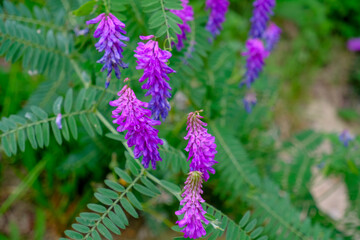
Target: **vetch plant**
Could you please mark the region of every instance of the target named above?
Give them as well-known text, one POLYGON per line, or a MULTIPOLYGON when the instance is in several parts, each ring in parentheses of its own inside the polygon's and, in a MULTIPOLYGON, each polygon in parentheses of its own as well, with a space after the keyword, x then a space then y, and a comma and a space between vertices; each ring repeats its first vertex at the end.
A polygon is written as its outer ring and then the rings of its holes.
POLYGON ((85 0, 50 0, 16 5, 12 1, 4 0, 0 7, 0 51, 15 77, 37 86, 29 99, 21 103, 21 109, 17 114, 11 113, 0 121, 1 180, 3 171, 16 166, 16 174, 21 184, 1 197, 0 216, 7 214, 25 194, 36 207, 36 226, 45 226, 43 230, 30 231, 35 237, 46 238, 45 232, 52 226, 66 239, 122 239, 128 228, 133 228, 131 232, 141 232, 133 219, 142 218, 139 222, 149 225, 148 238, 172 235, 177 239, 278 240, 349 239, 348 233, 318 207, 309 189, 313 181, 311 169, 321 164, 321 173, 344 177, 344 183, 351 192, 349 198, 351 210, 358 211, 359 183, 358 139, 347 131, 340 134, 324 134, 309 129, 288 138, 281 136, 274 109, 278 94, 279 80, 265 69, 266 61, 272 61, 282 29, 269 20, 274 13, 275 0, 258 0, 242 3, 253 16, 248 20, 237 10, 237 1, 219 0, 194 1, 190 0, 85 0), (321 155, 317 149, 325 140, 329 140, 335 152, 321 155), (242 24, 223 24, 230 19, 242 20, 242 24), (234 25, 243 34, 233 33, 234 25))

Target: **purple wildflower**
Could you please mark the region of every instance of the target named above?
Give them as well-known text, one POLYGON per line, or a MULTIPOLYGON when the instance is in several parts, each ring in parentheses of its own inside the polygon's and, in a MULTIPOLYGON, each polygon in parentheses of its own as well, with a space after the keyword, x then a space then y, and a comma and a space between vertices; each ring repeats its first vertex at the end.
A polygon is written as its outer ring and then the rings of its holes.
POLYGON ((347 130, 344 130, 339 136, 339 140, 342 142, 345 147, 348 147, 349 143, 350 142, 354 140, 354 136, 347 130))
POLYGON ((75 34, 76 36, 80 36, 87 35, 89 32, 90 31, 89 28, 81 29, 80 30, 79 26, 76 26, 74 29, 75 34))
POLYGON ((62 123, 61 122, 62 118, 62 114, 60 113, 59 113, 56 118, 55 121, 55 122, 59 129, 62 129, 62 123))
POLYGON ((183 22, 182 24, 178 24, 181 30, 181 34, 177 34, 178 42, 176 45, 177 50, 180 51, 184 46, 183 40, 186 40, 186 32, 191 32, 191 29, 188 23, 189 21, 193 21, 194 19, 194 14, 192 6, 188 6, 189 0, 181 0, 183 9, 179 10, 170 10, 170 12, 171 12, 178 16, 183 22))
POLYGON ((216 152, 215 137, 208 133, 206 128, 202 127, 208 125, 201 121, 202 116, 199 115, 199 111, 189 113, 187 120, 187 128, 188 132, 185 138, 183 139, 188 140, 188 144, 185 149, 189 153, 188 160, 192 159, 190 166, 190 171, 200 171, 203 175, 204 180, 207 181, 209 178, 209 173, 215 174, 215 169, 211 166, 218 162, 214 160, 216 152))
POLYGON ((119 80, 121 75, 119 67, 126 68, 129 66, 122 61, 123 55, 122 56, 123 49, 121 49, 127 45, 121 41, 129 41, 129 38, 124 36, 123 34, 126 34, 125 28, 125 24, 118 20, 114 15, 110 13, 107 16, 103 13, 96 17, 86 22, 87 25, 91 24, 95 24, 100 22, 95 31, 93 36, 96 38, 100 38, 98 42, 94 45, 99 52, 105 51, 103 57, 96 62, 104 64, 101 71, 107 70, 107 74, 108 78, 110 77, 113 68, 116 76, 119 80))
POLYGON ((262 37, 265 30, 268 22, 271 15, 273 15, 273 9, 275 5, 275 0, 255 0, 253 4, 254 8, 253 13, 253 15, 251 19, 252 26, 251 27, 250 34, 251 38, 260 38, 262 37))
POLYGON ((246 113, 250 113, 252 112, 252 108, 256 105, 257 101, 255 93, 250 92, 246 94, 243 100, 244 105, 245 109, 248 112, 246 113))
POLYGON ((351 38, 353 39, 349 39, 347 45, 348 49, 351 51, 360 51, 360 38, 351 38))
POLYGON ((112 113, 115 119, 112 123, 118 124, 117 131, 122 132, 126 130, 128 131, 125 136, 125 138, 129 147, 135 146, 134 153, 135 159, 143 155, 142 163, 146 169, 148 168, 150 160, 154 170, 156 167, 156 161, 162 161, 158 151, 159 147, 163 142, 158 136, 158 130, 152 127, 162 123, 159 121, 150 119, 151 111, 147 109, 149 103, 142 102, 136 98, 135 94, 131 88, 125 85, 120 92, 118 92, 119 99, 109 102, 110 105, 117 107, 112 113))
POLYGON ((271 22, 265 31, 263 35, 266 47, 266 50, 271 51, 272 51, 278 42, 280 38, 281 30, 275 23, 271 22))
POLYGON ((146 83, 142 86, 142 89, 148 89, 148 90, 145 96, 151 95, 152 99, 150 100, 149 107, 152 113, 152 118, 156 120, 160 120, 160 115, 164 121, 167 116, 170 109, 170 105, 167 99, 171 97, 171 88, 168 82, 169 80, 168 74, 175 72, 174 70, 170 68, 167 64, 168 60, 172 56, 170 52, 159 48, 158 42, 150 39, 155 36, 151 35, 149 36, 140 36, 141 40, 149 40, 148 43, 139 42, 134 55, 137 59, 137 65, 136 69, 144 69, 143 76, 139 79, 140 83, 147 79, 148 79, 146 83))
POLYGON ((214 38, 218 35, 220 34, 220 30, 222 29, 222 24, 225 20, 225 16, 227 11, 228 11, 229 1, 227 0, 207 0, 206 3, 206 9, 210 9, 210 15, 207 23, 206 28, 212 35, 214 38))
POLYGON ((269 54, 269 53, 265 48, 263 42, 259 39, 250 39, 246 41, 247 52, 242 53, 244 54, 242 55, 247 56, 245 79, 241 82, 240 86, 246 84, 249 89, 251 85, 259 76, 259 75, 263 68, 265 59, 269 54))
POLYGON ((183 206, 181 210, 175 212, 176 215, 180 215, 184 214, 183 219, 176 222, 182 230, 180 231, 184 233, 184 237, 187 238, 196 239, 206 235, 206 232, 202 224, 202 220, 206 224, 210 223, 204 216, 206 212, 201 205, 201 203, 205 202, 201 195, 203 193, 202 186, 202 173, 197 171, 193 171, 189 173, 189 174, 187 179, 185 183, 184 191, 182 195, 183 198, 179 204, 183 206))

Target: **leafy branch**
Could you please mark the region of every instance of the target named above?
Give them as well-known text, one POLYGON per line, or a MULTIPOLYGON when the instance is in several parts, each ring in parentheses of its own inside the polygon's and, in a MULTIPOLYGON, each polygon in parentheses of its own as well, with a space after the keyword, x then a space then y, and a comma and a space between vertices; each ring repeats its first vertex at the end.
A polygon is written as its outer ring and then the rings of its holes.
POLYGON ((25 5, 21 3, 16 7, 12 2, 6 0, 3 4, 3 9, 0 5, 0 18, 5 20, 11 20, 24 23, 30 23, 28 24, 43 26, 49 29, 65 32, 66 28, 59 24, 54 23, 48 19, 51 15, 46 8, 41 9, 38 7, 34 7, 35 14, 33 15, 29 9, 25 5))

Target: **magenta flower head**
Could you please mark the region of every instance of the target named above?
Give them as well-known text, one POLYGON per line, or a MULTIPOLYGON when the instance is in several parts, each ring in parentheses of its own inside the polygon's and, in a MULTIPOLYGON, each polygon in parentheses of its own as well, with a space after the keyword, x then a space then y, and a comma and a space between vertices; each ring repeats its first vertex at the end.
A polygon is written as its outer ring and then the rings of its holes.
POLYGON ((282 31, 275 23, 271 22, 265 31, 263 35, 263 38, 265 42, 266 48, 266 50, 271 51, 272 51, 278 42, 282 31))
POLYGON ((183 219, 176 222, 180 228, 184 228, 180 231, 184 233, 184 237, 187 238, 196 239, 206 235, 206 232, 202 224, 202 220, 206 224, 210 223, 204 216, 206 212, 201 205, 201 203, 205 202, 201 195, 203 193, 202 188, 202 173, 198 171, 191 171, 188 175, 188 177, 185 183, 184 191, 182 195, 183 198, 179 204, 183 206, 181 210, 175 212, 176 215, 180 215, 184 214, 183 219))
POLYGON ((275 5, 275 0, 255 0, 253 4, 254 8, 253 13, 251 20, 252 26, 251 24, 250 34, 251 38, 261 38, 266 28, 271 15, 273 15, 273 9, 275 5))
POLYGON ((348 49, 351 51, 360 51, 360 38, 351 38, 353 39, 349 39, 347 45, 348 49))
POLYGON ((347 130, 344 130, 339 136, 339 140, 342 142, 345 147, 348 147, 349 143, 354 140, 354 136, 347 130))
POLYGON ((137 65, 136 69, 144 69, 144 72, 142 76, 138 81, 142 82, 146 80, 148 81, 141 87, 148 90, 145 96, 151 95, 152 99, 150 100, 149 107, 152 113, 152 118, 156 120, 160 120, 160 116, 164 121, 167 116, 170 109, 170 105, 167 99, 171 97, 171 88, 168 82, 169 80, 168 74, 176 72, 168 66, 167 63, 171 56, 172 56, 170 52, 159 48, 158 42, 150 39, 155 37, 152 35, 148 36, 140 36, 140 40, 149 40, 146 44, 142 42, 139 42, 134 55, 137 59, 137 65))
POLYGON ((245 79, 240 83, 240 87, 246 84, 248 88, 250 88, 252 83, 258 78, 262 70, 265 63, 264 61, 265 59, 269 54, 269 53, 265 48, 263 42, 259 39, 251 39, 247 40, 246 45, 247 51, 242 54, 247 57, 245 79))
POLYGON ((134 149, 134 155, 136 159, 143 155, 142 163, 146 169, 148 168, 150 161, 154 170, 156 167, 156 161, 162 161, 158 151, 159 147, 163 142, 158 136, 158 130, 152 126, 160 125, 160 121, 150 119, 151 111, 147 109, 148 104, 137 99, 133 91, 129 86, 125 85, 120 92, 118 92, 119 99, 109 102, 110 105, 117 107, 112 113, 115 119, 112 123, 118 124, 117 131, 122 132, 127 130, 125 138, 129 147, 135 146, 134 149))
POLYGON ((252 112, 252 108, 256 105, 257 101, 256 94, 252 92, 247 92, 243 100, 244 105, 245 109, 248 112, 246 113, 250 113, 252 112))
POLYGON ((218 162, 214 160, 216 152, 215 137, 208 133, 206 128, 203 127, 208 125, 201 121, 202 116, 200 116, 199 111, 189 113, 187 120, 187 130, 188 132, 185 138, 183 139, 188 140, 188 144, 185 149, 189 153, 188 160, 192 159, 190 165, 190 171, 200 171, 205 181, 209 180, 209 173, 215 174, 215 169, 211 166, 218 162))
POLYGON ((225 20, 225 16, 228 10, 229 5, 229 1, 227 0, 207 0, 206 3, 206 10, 210 9, 210 15, 207 23, 206 28, 212 35, 214 38, 218 35, 219 35, 222 28, 222 24, 225 20))
POLYGON ((191 29, 188 23, 189 21, 193 21, 194 19, 194 12, 192 6, 188 5, 189 1, 190 0, 181 0, 183 9, 179 10, 169 10, 173 13, 179 17, 183 22, 182 24, 178 24, 181 30, 181 34, 177 34, 178 42, 176 45, 177 50, 180 51, 184 46, 184 45, 183 41, 186 40, 186 33, 192 32, 191 31, 191 29))
POLYGON ((119 67, 126 68, 129 66, 122 61, 123 55, 122 56, 123 48, 127 45, 122 42, 125 41, 129 41, 129 38, 124 36, 126 33, 125 29, 125 24, 118 20, 114 15, 110 13, 107 15, 103 13, 96 17, 86 22, 87 25, 91 24, 95 24, 100 22, 96 29, 94 33, 94 38, 100 38, 98 42, 94 45, 99 52, 104 52, 103 57, 96 62, 104 64, 101 71, 107 70, 108 79, 109 78, 113 69, 114 69, 116 76, 119 80, 121 75, 119 67))

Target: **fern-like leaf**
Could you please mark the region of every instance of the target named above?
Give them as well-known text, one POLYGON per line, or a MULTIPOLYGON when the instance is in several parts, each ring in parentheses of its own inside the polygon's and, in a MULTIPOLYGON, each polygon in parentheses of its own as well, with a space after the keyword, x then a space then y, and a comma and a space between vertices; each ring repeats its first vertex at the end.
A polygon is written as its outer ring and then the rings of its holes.
POLYGON ((5 117, 0 120, 0 129, 3 133, 0 136, 2 147, 7 155, 10 156, 17 153, 18 150, 17 145, 21 151, 25 151, 25 143, 27 139, 34 149, 47 147, 49 145, 50 137, 50 132, 52 132, 57 142, 61 145, 64 138, 68 142, 70 139, 70 132, 75 139, 78 137, 78 127, 75 119, 78 118, 90 136, 94 136, 95 132, 101 135, 102 133, 102 129, 99 121, 95 114, 93 107, 95 102, 94 89, 82 89, 78 95, 76 105, 77 106, 73 106, 72 94, 73 90, 69 89, 66 95, 64 103, 64 111, 62 111, 62 106, 63 98, 58 96, 53 105, 53 112, 54 116, 49 117, 47 112, 41 108, 33 105, 30 109, 31 111, 25 113, 24 117, 19 115, 13 115, 8 118, 5 117), (66 113, 62 115, 62 129, 59 129, 56 123, 56 115, 62 112, 66 113))

